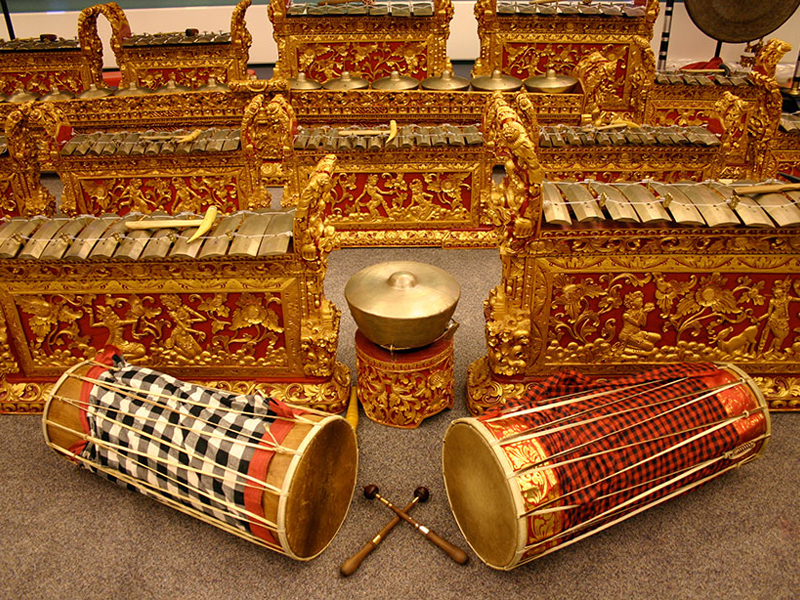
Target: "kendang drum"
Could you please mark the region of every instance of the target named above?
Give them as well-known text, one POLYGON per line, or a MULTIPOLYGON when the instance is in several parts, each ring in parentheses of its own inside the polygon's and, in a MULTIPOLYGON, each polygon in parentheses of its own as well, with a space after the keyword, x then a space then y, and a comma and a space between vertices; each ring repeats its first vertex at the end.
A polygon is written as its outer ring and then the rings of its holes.
POLYGON ((101 355, 101 360, 74 365, 55 385, 44 409, 44 433, 48 446, 92 471, 245 539, 299 560, 312 559, 328 546, 345 519, 354 491, 357 467, 357 450, 354 430, 343 417, 294 407, 257 396, 244 396, 187 383, 155 371, 127 364, 121 357, 101 355))
POLYGON ((443 453, 444 478, 450 504, 460 529, 477 555, 492 568, 509 570, 578 541, 697 486, 756 457, 764 449, 771 430, 766 403, 754 382, 736 367, 705 364, 673 364, 642 374, 598 381, 572 372, 561 373, 541 382, 496 412, 454 421, 445 434, 443 453))

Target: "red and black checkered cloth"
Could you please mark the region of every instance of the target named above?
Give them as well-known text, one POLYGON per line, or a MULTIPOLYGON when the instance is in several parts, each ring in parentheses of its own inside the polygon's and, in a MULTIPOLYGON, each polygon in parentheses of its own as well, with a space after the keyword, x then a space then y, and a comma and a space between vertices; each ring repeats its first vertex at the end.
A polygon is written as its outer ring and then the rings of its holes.
MULTIPOLYGON (((718 375, 721 371, 712 364, 669 364, 646 373, 600 381, 574 372, 563 372, 540 382, 523 396, 507 402, 503 414, 554 402, 554 398, 585 392, 611 390, 608 395, 515 417, 523 420, 532 429, 558 421, 549 428, 556 428, 568 423, 587 420, 604 415, 609 417, 550 433, 539 438, 548 456, 559 455, 553 463, 610 450, 605 454, 556 467, 564 504, 580 504, 564 513, 563 530, 586 521, 660 484, 676 473, 722 455, 742 443, 732 423, 676 449, 668 449, 702 431, 698 426, 717 423, 728 417, 720 400, 713 396, 676 408, 709 392, 709 386, 700 378, 718 375), (641 461, 646 462, 624 472, 620 471, 641 461), (644 460, 666 450, 663 455, 644 460)), ((624 508, 619 514, 626 513, 726 467, 731 461, 721 460, 624 508)))

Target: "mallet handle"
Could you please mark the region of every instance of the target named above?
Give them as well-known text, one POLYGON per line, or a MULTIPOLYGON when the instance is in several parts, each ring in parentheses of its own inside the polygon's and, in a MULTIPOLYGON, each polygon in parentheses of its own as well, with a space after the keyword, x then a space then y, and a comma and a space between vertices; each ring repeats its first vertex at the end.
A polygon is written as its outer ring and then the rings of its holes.
MULTIPOLYGON (((399 516, 395 516, 374 538, 366 543, 359 551, 344 562, 339 570, 343 576, 348 576, 357 570, 363 560, 367 557, 401 520, 399 516)), ((417 496, 405 507, 404 512, 410 511, 417 502, 418 498, 417 496)))
POLYGON ((410 524, 421 533, 431 542, 436 545, 455 561, 459 564, 466 564, 468 561, 468 556, 464 551, 448 542, 439 536, 433 531, 417 522, 380 495, 375 495, 378 499, 395 512, 396 515, 410 524))
POLYGON ((773 193, 788 191, 800 190, 800 183, 787 183, 785 184, 770 184, 747 186, 738 186, 733 189, 739 195, 773 193))

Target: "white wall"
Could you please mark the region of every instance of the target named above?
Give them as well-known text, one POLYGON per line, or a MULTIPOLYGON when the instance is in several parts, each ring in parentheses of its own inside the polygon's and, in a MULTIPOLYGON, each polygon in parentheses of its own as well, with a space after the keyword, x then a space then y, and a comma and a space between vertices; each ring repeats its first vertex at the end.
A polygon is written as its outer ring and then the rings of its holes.
MULTIPOLYGON (((188 27, 195 27, 203 31, 229 30, 233 1, 230 6, 125 10, 132 29, 136 33, 152 33, 183 30, 188 27)), ((668 60, 670 64, 681 65, 691 61, 711 59, 717 42, 701 32, 690 20, 683 4, 677 2, 674 12, 668 60)), ((472 1, 455 0, 455 13, 448 42, 449 55, 452 60, 473 60, 480 54, 472 1)), ((64 37, 77 37, 77 12, 49 13, 13 13, 12 18, 17 37, 30 37, 45 33, 54 33, 64 37)), ((272 28, 267 16, 266 2, 249 7, 246 19, 248 28, 253 36, 253 45, 250 52, 250 64, 275 63, 277 52, 272 35, 272 28)), ((779 38, 792 44, 793 49, 785 58, 778 72, 779 81, 791 77, 800 47, 800 10, 790 20, 769 36, 779 38)), ((745 44, 724 44, 722 54, 725 62, 736 63, 745 44)), ((652 45, 657 57, 663 25, 663 4, 662 12, 656 24, 652 45)), ((101 38, 107 41, 110 36, 108 24, 101 16, 99 27, 101 38)), ((114 62, 110 49, 106 47, 104 57, 107 68, 113 68, 114 62)), ((0 25, 0 35, 8 39, 3 21, 0 25)))

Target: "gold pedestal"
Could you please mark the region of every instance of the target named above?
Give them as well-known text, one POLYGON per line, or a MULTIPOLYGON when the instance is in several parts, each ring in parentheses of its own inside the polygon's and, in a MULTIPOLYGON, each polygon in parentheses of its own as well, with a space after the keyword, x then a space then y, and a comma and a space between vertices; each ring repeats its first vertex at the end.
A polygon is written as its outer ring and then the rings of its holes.
POLYGON ((358 396, 367 417, 378 423, 399 428, 417 428, 424 419, 453 406, 454 398, 454 357, 452 336, 419 349, 391 352, 370 341, 358 330, 355 339, 357 362, 357 374, 358 396))

